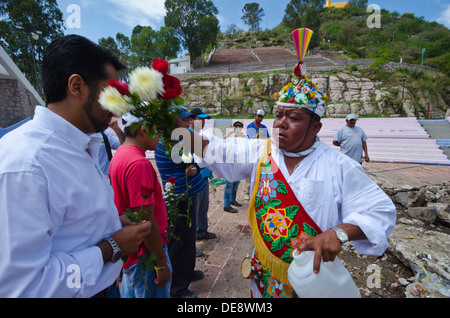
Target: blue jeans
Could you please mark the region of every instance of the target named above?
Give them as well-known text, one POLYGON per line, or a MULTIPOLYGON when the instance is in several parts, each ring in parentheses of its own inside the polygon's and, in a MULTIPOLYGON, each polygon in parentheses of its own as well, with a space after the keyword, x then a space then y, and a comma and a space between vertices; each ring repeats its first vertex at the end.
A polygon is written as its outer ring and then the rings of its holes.
POLYGON ((228 182, 227 180, 224 192, 224 207, 230 207, 230 203, 236 201, 237 190, 239 185, 240 181, 232 182, 228 182))
POLYGON ((209 207, 209 178, 204 178, 206 183, 206 187, 198 193, 197 200, 197 207, 196 211, 197 215, 196 236, 200 238, 204 236, 207 232, 208 224, 208 217, 207 215, 209 207))
MULTIPOLYGON (((145 277, 145 281, 149 291, 147 291, 141 277, 141 275, 138 262, 128 268, 123 269, 123 273, 121 289, 120 293, 122 298, 170 298, 170 291, 172 278, 170 278, 166 286, 162 288, 156 285, 155 285, 154 281, 156 277, 156 271, 149 269, 144 273, 145 277)), ((169 270, 172 274, 172 269, 170 260, 168 254, 166 245, 163 245, 168 263, 169 270)), ((141 258, 141 269, 145 265, 141 258)))

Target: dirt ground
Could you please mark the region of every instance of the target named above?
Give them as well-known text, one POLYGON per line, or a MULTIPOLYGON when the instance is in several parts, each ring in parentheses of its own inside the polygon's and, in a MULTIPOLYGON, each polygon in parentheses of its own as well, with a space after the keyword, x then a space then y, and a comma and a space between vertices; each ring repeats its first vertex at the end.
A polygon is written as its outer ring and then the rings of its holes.
MULTIPOLYGON (((208 214, 209 222, 208 231, 216 233, 217 238, 203 241, 197 241, 197 247, 204 254, 196 259, 196 268, 204 272, 205 278, 191 284, 190 290, 197 294, 198 298, 250 298, 249 287, 249 281, 241 277, 240 269, 243 258, 251 255, 253 248, 251 233, 248 223, 247 212, 249 200, 244 200, 241 185, 238 191, 237 201, 243 204, 238 213, 228 213, 223 211, 223 192, 225 185, 210 186, 210 202, 208 214)), ((377 257, 361 255, 348 243, 343 246, 341 254, 344 263, 361 292, 362 298, 406 298, 405 290, 415 281, 412 269, 404 264, 388 250, 381 257, 377 257)), ((380 182, 384 185, 393 187, 408 184, 414 187, 450 182, 450 166, 440 166, 394 163, 364 163, 364 168, 370 177, 380 182)), ((414 297, 419 298, 437 298, 443 295, 420 290, 414 297)), ((398 218, 409 217, 402 206, 397 206, 398 218)), ((439 230, 450 234, 450 230, 438 224, 432 224, 433 230, 439 230)))

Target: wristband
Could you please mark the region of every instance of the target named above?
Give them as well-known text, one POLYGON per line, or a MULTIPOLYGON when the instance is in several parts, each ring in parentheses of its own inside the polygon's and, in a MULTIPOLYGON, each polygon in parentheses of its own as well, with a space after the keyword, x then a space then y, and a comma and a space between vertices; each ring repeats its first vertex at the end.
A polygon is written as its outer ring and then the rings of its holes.
POLYGON ((160 267, 159 267, 155 265, 154 269, 155 269, 157 273, 158 271, 166 269, 166 268, 168 264, 167 262, 166 264, 160 267))

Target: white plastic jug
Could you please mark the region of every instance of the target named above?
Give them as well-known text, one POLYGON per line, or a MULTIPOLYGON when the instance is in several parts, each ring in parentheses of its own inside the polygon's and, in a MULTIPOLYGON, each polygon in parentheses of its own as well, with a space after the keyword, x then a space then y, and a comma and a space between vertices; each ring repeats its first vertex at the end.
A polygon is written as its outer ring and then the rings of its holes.
POLYGON ((299 254, 297 250, 292 254, 294 259, 288 269, 288 278, 290 283, 300 298, 361 298, 359 290, 352 279, 349 273, 338 257, 332 262, 322 262, 319 273, 316 275, 313 271, 314 251, 305 251, 299 254))

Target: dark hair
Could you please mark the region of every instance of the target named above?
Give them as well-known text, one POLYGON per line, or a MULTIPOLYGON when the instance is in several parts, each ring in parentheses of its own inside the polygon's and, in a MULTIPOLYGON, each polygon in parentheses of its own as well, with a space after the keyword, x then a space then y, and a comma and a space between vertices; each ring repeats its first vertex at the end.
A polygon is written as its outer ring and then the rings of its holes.
POLYGON ((105 68, 105 64, 111 64, 118 71, 126 68, 110 51, 79 35, 68 35, 57 39, 50 43, 44 54, 42 66, 42 76, 43 88, 47 104, 61 101, 65 99, 68 81, 69 77, 74 74, 80 75, 88 86, 91 92, 97 88, 99 82, 108 78, 105 68))

